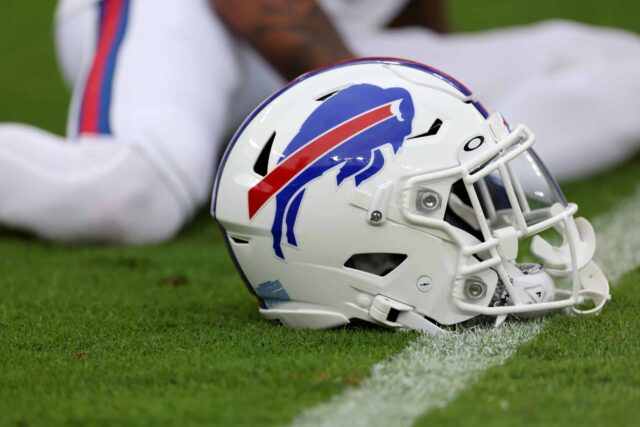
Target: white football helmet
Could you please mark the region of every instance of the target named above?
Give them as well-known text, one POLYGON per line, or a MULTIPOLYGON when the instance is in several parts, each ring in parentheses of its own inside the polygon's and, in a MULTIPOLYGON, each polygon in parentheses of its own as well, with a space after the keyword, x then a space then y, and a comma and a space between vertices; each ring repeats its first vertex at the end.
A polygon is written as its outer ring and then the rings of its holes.
POLYGON ((566 202, 557 184, 531 147, 536 137, 525 125, 511 129, 498 113, 490 115, 465 86, 449 76, 425 65, 398 59, 370 58, 341 63, 300 76, 258 107, 239 128, 222 159, 213 194, 212 213, 222 227, 232 257, 251 292, 258 297, 262 315, 291 327, 330 328, 359 319, 388 327, 440 332, 443 325, 457 324, 480 315, 496 316, 498 324, 509 314, 538 315, 554 308, 583 313, 598 313, 609 298, 608 281, 593 260, 596 244, 593 227, 584 218, 573 218, 578 206, 566 202))

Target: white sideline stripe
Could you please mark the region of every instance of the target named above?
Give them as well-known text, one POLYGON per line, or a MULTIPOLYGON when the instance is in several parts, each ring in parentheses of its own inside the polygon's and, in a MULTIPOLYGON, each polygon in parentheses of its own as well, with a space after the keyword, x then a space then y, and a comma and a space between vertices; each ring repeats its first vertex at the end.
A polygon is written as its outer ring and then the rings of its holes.
POLYGON ((624 201, 611 212, 596 218, 593 222, 599 240, 596 255, 597 261, 611 282, 617 281, 623 274, 640 265, 640 187, 638 187, 634 195, 624 201))
MULTIPOLYGON (((503 363, 516 352, 518 347, 536 336, 543 329, 545 321, 530 322, 507 322, 498 330, 490 328, 475 328, 447 336, 422 335, 397 355, 373 366, 370 375, 358 387, 348 389, 326 402, 303 412, 290 424, 294 427, 339 426, 359 427, 384 426, 410 426, 420 417, 433 408, 445 406, 483 374, 485 370, 503 363)), ((640 264, 640 187, 634 195, 610 212, 595 219, 593 223, 600 240, 596 258, 611 281, 617 280, 626 272, 640 264)))
POLYGON ((356 388, 349 389, 327 403, 305 411, 293 422, 293 426, 347 426, 351 427, 392 426, 409 426, 429 409, 444 406, 489 368, 503 363, 515 352, 519 345, 533 338, 542 329, 543 321, 526 323, 507 322, 498 331, 491 328, 471 328, 457 334, 436 336, 422 335, 394 358, 378 363, 372 368, 371 375, 356 388))

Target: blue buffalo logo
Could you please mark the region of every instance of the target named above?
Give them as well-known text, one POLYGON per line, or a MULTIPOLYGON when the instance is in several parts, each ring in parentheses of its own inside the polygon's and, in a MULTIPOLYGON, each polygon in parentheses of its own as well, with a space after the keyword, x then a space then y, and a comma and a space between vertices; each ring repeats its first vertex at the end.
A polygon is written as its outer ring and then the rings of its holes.
POLYGON ((411 133, 414 114, 414 106, 409 92, 401 87, 384 89, 371 84, 355 84, 338 92, 321 103, 305 121, 296 135, 287 146, 278 162, 277 166, 249 191, 249 215, 251 219, 274 195, 276 200, 276 211, 272 228, 273 248, 277 256, 284 259, 282 248, 283 229, 286 224, 286 242, 297 248, 294 228, 300 207, 309 184, 331 170, 338 169, 337 186, 352 176, 356 186, 371 178, 383 168, 385 161, 381 148, 389 143, 396 154, 407 136, 411 133))

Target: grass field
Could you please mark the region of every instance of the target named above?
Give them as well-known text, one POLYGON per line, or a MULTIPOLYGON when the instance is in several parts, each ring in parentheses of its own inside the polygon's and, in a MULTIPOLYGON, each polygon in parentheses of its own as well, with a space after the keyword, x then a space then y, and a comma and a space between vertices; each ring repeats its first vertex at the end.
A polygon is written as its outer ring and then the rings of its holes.
MULTIPOLYGON (((279 425, 289 423, 297 414, 364 380, 373 364, 392 357, 418 338, 416 333, 394 333, 378 330, 290 331, 260 320, 254 300, 245 290, 226 253, 217 228, 204 210, 172 243, 138 248, 59 246, 7 230, 0 231, 0 425, 279 425)), ((637 291, 640 269, 627 273, 613 288, 613 299, 601 316, 589 318, 554 317, 547 322, 542 333, 522 346, 505 364, 490 369, 448 405, 429 412, 416 422, 419 426, 482 425, 638 425, 640 414, 640 296, 637 291)), ((69 97, 57 73, 50 36, 53 4, 28 0, 3 0, 0 6, 0 121, 28 122, 62 134, 69 97)), ((640 6, 631 2, 484 1, 454 0, 450 5, 457 27, 463 30, 476 30, 509 23, 520 24, 551 17, 567 17, 597 24, 617 25, 640 32, 640 6)), ((568 197, 581 205, 581 214, 591 218, 612 211, 640 185, 640 158, 605 173, 564 187, 568 197)))

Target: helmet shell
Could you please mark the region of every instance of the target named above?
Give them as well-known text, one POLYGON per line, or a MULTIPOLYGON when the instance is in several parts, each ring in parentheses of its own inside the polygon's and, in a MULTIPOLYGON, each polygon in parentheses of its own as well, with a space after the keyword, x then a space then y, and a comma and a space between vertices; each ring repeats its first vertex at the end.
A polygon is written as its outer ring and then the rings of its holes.
MULTIPOLYGON (((403 194, 403 184, 413 176, 451 168, 460 164, 462 156, 469 155, 463 146, 475 137, 492 138, 484 108, 471 98, 471 92, 463 85, 441 72, 413 62, 388 59, 366 59, 343 63, 307 74, 294 81, 266 101, 249 116, 235 135, 223 158, 214 189, 212 212, 224 230, 231 254, 251 290, 260 298, 263 314, 277 310, 307 312, 294 326, 326 327, 343 324, 354 318, 370 321, 369 306, 374 296, 381 295, 414 307, 415 311, 441 324, 455 324, 475 316, 457 309, 451 295, 460 253, 459 246, 437 230, 405 222, 393 210, 417 203, 403 194), (383 188, 390 212, 381 225, 372 223, 369 210, 359 206, 357 199, 363 195, 375 197, 383 188), (387 254, 392 261, 386 271, 369 272, 349 261, 362 254, 387 254)), ((443 220, 454 177, 431 184, 429 190, 437 195, 437 206, 428 213, 435 220, 443 220)), ((495 286, 495 274, 487 270, 484 280, 495 286)), ((493 287, 479 304, 487 304, 493 287)))

